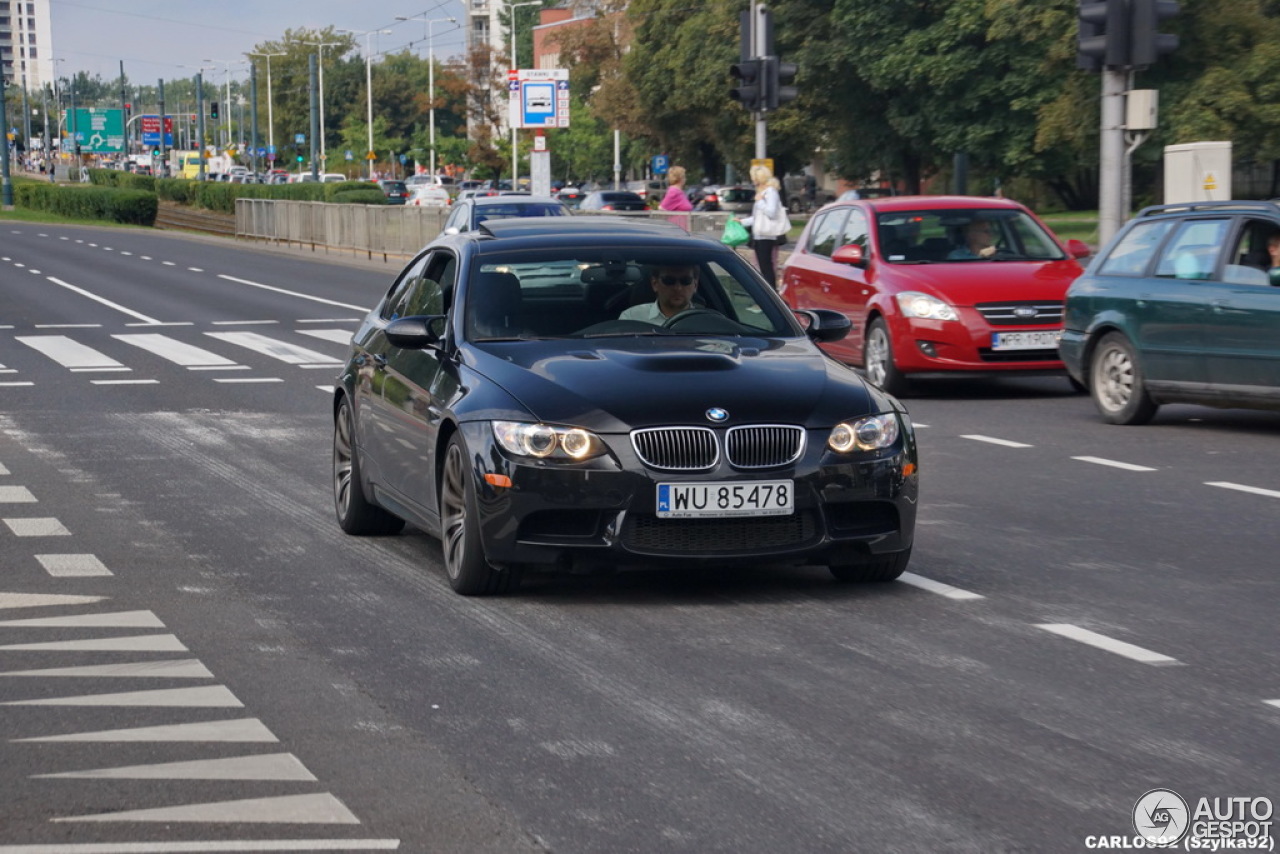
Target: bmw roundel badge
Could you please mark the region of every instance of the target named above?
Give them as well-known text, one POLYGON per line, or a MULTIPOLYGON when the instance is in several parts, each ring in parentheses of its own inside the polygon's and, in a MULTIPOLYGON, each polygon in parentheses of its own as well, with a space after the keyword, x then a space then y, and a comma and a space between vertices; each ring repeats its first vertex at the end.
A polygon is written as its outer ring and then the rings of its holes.
POLYGON ((717 407, 712 407, 705 412, 706 416, 710 421, 718 423, 726 421, 730 415, 725 409, 717 407))

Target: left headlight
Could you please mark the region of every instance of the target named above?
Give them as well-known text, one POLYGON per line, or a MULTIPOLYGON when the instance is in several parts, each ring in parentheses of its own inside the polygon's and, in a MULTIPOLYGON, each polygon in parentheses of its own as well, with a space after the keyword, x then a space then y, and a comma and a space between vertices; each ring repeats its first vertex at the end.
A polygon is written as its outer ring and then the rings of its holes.
POLYGON ((538 423, 495 421, 493 427, 495 437, 503 449, 512 454, 543 459, 585 460, 605 453, 604 443, 594 434, 584 429, 573 427, 561 427, 538 423))
POLYGON ((919 292, 910 291, 897 294, 896 298, 900 309, 905 317, 947 321, 954 321, 960 318, 953 307, 947 303, 931 295, 919 292))
POLYGON ((865 417, 852 422, 842 422, 834 427, 828 437, 827 444, 830 449, 838 453, 848 453, 855 450, 868 451, 884 449, 890 447, 896 442, 899 435, 899 422, 895 413, 885 413, 877 415, 865 417))

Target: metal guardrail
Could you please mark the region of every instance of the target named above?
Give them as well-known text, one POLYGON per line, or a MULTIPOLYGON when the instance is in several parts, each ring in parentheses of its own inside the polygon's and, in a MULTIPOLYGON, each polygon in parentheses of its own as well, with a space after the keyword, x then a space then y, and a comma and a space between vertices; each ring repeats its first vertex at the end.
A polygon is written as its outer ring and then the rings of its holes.
MULTIPOLYGON (((350 252, 370 257, 383 256, 384 260, 400 260, 411 257, 439 234, 450 212, 450 208, 342 204, 241 198, 235 201, 235 237, 276 244, 350 252)), ((729 212, 674 213, 662 211, 637 212, 575 212, 575 215, 623 217, 675 222, 695 234, 720 235, 729 212)))

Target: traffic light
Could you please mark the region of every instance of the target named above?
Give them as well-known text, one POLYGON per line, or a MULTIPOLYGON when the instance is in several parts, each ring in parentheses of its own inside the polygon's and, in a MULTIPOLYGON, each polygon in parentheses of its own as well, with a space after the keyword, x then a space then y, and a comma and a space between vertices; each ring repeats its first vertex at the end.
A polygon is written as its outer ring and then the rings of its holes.
POLYGON ((1179 47, 1179 36, 1172 34, 1159 33, 1160 22, 1177 16, 1180 10, 1179 3, 1174 0, 1129 0, 1131 11, 1131 46, 1129 60, 1130 65, 1134 67, 1144 67, 1152 64, 1161 56, 1172 52, 1179 47))
POLYGON ((1127 67, 1130 63, 1129 0, 1078 0, 1078 14, 1079 30, 1077 44, 1077 68, 1090 71, 1100 71, 1103 67, 1114 68, 1127 67))
POLYGON ((739 82, 729 93, 731 99, 741 102, 748 111, 755 112, 761 109, 764 105, 762 68, 764 61, 760 59, 750 59, 733 64, 730 68, 730 75, 739 82))
POLYGON ((770 110, 775 109, 782 104, 795 100, 798 95, 797 87, 792 85, 798 69, 796 64, 783 61, 777 57, 767 57, 763 59, 765 65, 763 77, 765 82, 765 106, 770 110))
POLYGON ((219 105, 217 101, 211 101, 210 106, 210 114, 211 118, 215 119, 219 119, 219 105))

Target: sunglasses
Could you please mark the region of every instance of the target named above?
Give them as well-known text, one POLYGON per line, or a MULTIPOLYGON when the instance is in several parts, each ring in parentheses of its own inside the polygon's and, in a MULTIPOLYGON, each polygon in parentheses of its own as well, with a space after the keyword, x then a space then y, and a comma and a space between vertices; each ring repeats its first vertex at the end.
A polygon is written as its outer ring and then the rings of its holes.
POLYGON ((659 277, 662 284, 669 286, 688 286, 693 284, 695 280, 694 277, 688 275, 682 276, 670 276, 664 275, 659 277))

